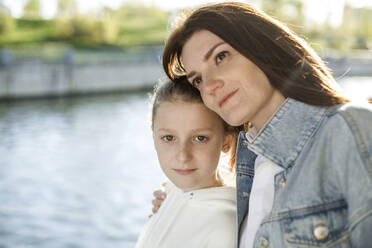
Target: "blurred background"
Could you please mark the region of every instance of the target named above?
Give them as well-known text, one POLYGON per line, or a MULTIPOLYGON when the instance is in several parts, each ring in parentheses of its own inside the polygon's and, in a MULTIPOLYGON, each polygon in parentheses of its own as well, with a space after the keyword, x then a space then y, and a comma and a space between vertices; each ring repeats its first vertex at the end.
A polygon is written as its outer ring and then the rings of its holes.
MULTIPOLYGON (((160 58, 164 41, 169 33, 172 21, 182 9, 216 1, 104 0, 0 0, 0 248, 26 247, 55 248, 133 247, 139 234, 151 211, 152 192, 166 179, 159 167, 152 141, 149 121, 148 94, 157 80, 164 76, 161 69, 160 58)), ((367 99, 372 97, 372 2, 367 0, 250 0, 241 2, 250 3, 285 22, 312 46, 326 61, 346 94, 357 99, 367 99)))

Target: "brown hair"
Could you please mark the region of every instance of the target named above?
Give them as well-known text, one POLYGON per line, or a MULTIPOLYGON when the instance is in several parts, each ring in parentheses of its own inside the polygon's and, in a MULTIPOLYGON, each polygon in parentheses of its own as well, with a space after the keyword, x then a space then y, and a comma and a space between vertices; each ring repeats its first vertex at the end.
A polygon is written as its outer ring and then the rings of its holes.
MULTIPOLYGON (((199 103, 203 103, 202 99, 198 90, 188 83, 186 78, 187 77, 183 76, 173 80, 160 81, 155 85, 153 93, 150 97, 151 101, 151 127, 153 131, 154 122, 156 111, 160 104, 164 102, 170 102, 179 100, 190 103, 191 102, 199 103)), ((232 136, 232 140, 230 150, 230 162, 229 160, 230 169, 232 172, 235 162, 236 146, 238 134, 241 129, 233 127, 226 123, 222 118, 217 115, 219 119, 223 124, 225 133, 232 136)))
POLYGON ((319 56, 308 46, 306 42, 293 33, 282 23, 247 4, 233 2, 208 5, 195 9, 175 28, 168 39, 163 52, 163 67, 169 78, 173 79, 186 74, 181 61, 181 55, 183 47, 188 40, 196 31, 207 30, 218 36, 259 67, 265 74, 273 87, 279 90, 285 97, 289 97, 308 104, 320 106, 329 106, 350 101, 341 95, 332 85, 335 81, 329 70, 319 56))

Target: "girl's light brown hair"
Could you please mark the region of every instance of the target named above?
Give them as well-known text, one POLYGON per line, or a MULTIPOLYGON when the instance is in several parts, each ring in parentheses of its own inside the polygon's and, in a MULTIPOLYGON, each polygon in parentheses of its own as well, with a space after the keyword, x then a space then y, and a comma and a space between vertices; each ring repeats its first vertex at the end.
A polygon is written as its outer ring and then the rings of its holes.
MULTIPOLYGON (((199 103, 203 104, 201 96, 199 91, 188 83, 186 77, 182 76, 182 77, 172 80, 160 81, 155 87, 153 93, 150 98, 151 98, 151 128, 153 129, 154 125, 154 121, 156 116, 156 112, 160 104, 164 102, 182 101, 186 103, 199 103)), ((218 116, 218 120, 219 119, 223 125, 225 134, 232 136, 231 146, 229 151, 230 155, 230 162, 229 160, 230 169, 232 172, 235 162, 236 146, 238 134, 241 129, 240 127, 233 127, 227 124, 223 119, 218 116)))
POLYGON ((186 74, 181 61, 181 54, 184 45, 195 32, 201 30, 207 30, 218 36, 259 67, 265 74, 273 87, 279 90, 285 97, 289 97, 308 104, 320 106, 329 106, 350 101, 341 95, 333 86, 335 81, 329 70, 319 56, 308 46, 306 42, 290 31, 285 25, 247 4, 232 2, 209 5, 198 8, 188 14, 185 18, 173 31, 168 39, 163 52, 162 66, 169 78, 175 79, 186 74))

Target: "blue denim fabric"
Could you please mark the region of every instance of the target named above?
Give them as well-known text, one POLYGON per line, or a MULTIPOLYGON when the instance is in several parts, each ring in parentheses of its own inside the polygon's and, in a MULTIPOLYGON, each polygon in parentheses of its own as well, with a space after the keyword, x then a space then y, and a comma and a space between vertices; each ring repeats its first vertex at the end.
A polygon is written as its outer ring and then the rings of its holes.
POLYGON ((247 216, 249 198, 254 175, 254 161, 259 154, 285 169, 275 176, 275 192, 273 210, 262 222, 255 238, 254 247, 372 247, 372 111, 370 106, 361 106, 350 103, 329 107, 318 107, 305 104, 288 98, 258 134, 252 140, 242 131, 239 136, 236 166, 237 180, 238 226, 240 231, 243 220, 247 216))

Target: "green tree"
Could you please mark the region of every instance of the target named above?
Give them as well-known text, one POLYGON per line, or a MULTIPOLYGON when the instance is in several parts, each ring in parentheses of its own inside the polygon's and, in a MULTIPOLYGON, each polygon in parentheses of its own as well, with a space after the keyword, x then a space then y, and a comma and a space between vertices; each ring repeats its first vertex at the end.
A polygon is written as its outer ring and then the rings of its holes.
POLYGON ((37 19, 41 18, 41 7, 40 0, 29 0, 24 7, 24 12, 23 17, 31 19, 37 19))
POLYGON ((0 34, 4 35, 9 33, 14 30, 15 25, 15 21, 11 14, 9 10, 5 5, 0 2, 0 34))
POLYGON ((118 24, 119 28, 119 33, 117 41, 118 45, 128 46, 133 45, 141 45, 162 44, 166 37, 167 33, 168 13, 154 6, 143 6, 136 4, 126 4, 117 10, 115 14, 115 18, 118 24))
POLYGON ((303 25, 304 21, 304 7, 303 0, 263 0, 262 3, 262 9, 270 15, 286 23, 292 24, 296 26, 303 25))
POLYGON ((59 0, 58 2, 57 15, 60 17, 72 17, 77 14, 77 5, 76 0, 59 0))
POLYGON ((66 40, 72 41, 81 45, 109 44, 114 44, 117 37, 118 32, 118 28, 115 21, 111 18, 107 17, 97 18, 91 15, 81 15, 76 15, 71 18, 57 18, 57 32, 60 37, 66 40))
POLYGON ((267 13, 272 16, 280 19, 280 18, 282 15, 284 3, 285 0, 262 0, 262 9, 267 13))
POLYGON ((149 28, 157 26, 162 25, 166 26, 168 19, 167 13, 158 8, 154 6, 148 7, 137 5, 127 4, 120 7, 116 14, 116 17, 123 28, 124 27, 147 28, 149 28))
POLYGON ((367 7, 360 9, 360 24, 359 22, 360 28, 360 35, 364 38, 361 38, 362 40, 364 39, 365 43, 364 47, 367 49, 368 47, 367 42, 368 40, 372 41, 372 8, 368 8, 367 7))
POLYGON ((111 44, 115 42, 117 38, 118 34, 118 26, 116 22, 113 18, 107 17, 103 19, 96 22, 95 27, 96 25, 95 32, 95 38, 98 42, 106 44, 111 44))

